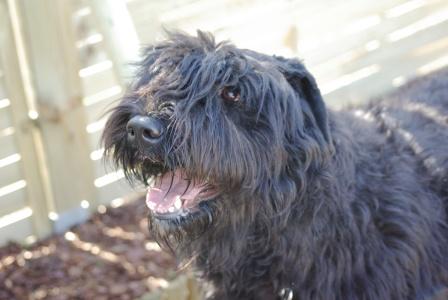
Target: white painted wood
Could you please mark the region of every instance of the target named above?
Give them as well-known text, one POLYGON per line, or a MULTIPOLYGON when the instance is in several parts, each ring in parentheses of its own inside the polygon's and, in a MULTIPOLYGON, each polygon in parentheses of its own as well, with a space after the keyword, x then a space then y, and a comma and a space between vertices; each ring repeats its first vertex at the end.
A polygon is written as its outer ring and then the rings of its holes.
MULTIPOLYGON (((19 242, 23 242, 26 237, 30 236, 30 234, 33 230, 34 225, 33 222, 33 216, 28 216, 4 227, 0 227, 0 245, 6 244, 11 241, 19 242)), ((26 210, 22 210, 22 215, 28 215, 30 211, 26 210)), ((2 223, 2 216, 0 216, 0 223, 2 223)), ((20 214, 18 217, 21 218, 20 214)))
POLYGON ((12 124, 11 118, 10 107, 8 106, 9 107, 0 108, 0 130, 11 126, 12 124))
POLYGON ((104 42, 108 56, 115 62, 114 66, 119 78, 120 83, 124 85, 132 78, 133 72, 133 67, 129 64, 135 62, 138 58, 140 45, 135 28, 134 24, 124 0, 89 0, 90 6, 100 33, 104 36, 104 42))
POLYGON ((116 85, 107 89, 96 94, 91 95, 85 100, 91 101, 92 98, 96 102, 90 105, 86 106, 87 119, 89 123, 98 121, 105 116, 107 112, 109 112, 112 108, 118 104, 121 99, 122 95, 122 88, 116 85), (106 95, 105 97, 102 95, 106 95))
MULTIPOLYGON (((32 211, 33 216, 24 223, 12 224, 6 232, 2 229, 0 236, 1 241, 5 239, 16 230, 15 235, 16 240, 29 235, 34 235, 40 237, 46 237, 51 231, 51 226, 48 216, 48 205, 42 173, 42 166, 38 148, 35 143, 39 141, 39 133, 28 117, 28 101, 24 86, 24 75, 18 54, 24 54, 16 47, 21 45, 21 40, 18 16, 14 6, 17 2, 12 1, 0 1, 0 60, 4 71, 3 76, 5 92, 9 95, 11 101, 10 114, 13 127, 6 128, 0 128, 1 135, 0 142, 3 142, 0 152, 2 158, 20 152, 20 162, 24 167, 20 169, 20 175, 16 173, 22 182, 26 182, 26 187, 3 197, 0 201, 7 203, 14 203, 14 208, 21 206, 29 206, 32 211), (12 26, 13 19, 16 23, 15 29, 12 26)), ((14 177, 8 180, 0 182, 2 186, 11 184, 14 177)), ((10 210, 9 206, 5 204, 3 212, 10 210)), ((0 212, 0 217, 4 216, 0 212)), ((22 56, 22 64, 24 63, 22 56)))
POLYGON ((97 189, 99 197, 98 199, 99 203, 107 205, 110 204, 110 201, 118 197, 122 197, 129 194, 134 193, 137 191, 141 191, 143 189, 135 189, 131 188, 125 180, 126 179, 122 179, 97 189))
POLYGON ((12 135, 7 135, 9 136, 1 137, 0 138, 0 159, 18 152, 18 149, 15 144, 14 136, 12 135))
POLYGON ((81 200, 88 199, 93 202, 95 198, 95 191, 93 187, 93 171, 90 164, 87 137, 85 130, 85 115, 81 100, 82 99, 80 79, 78 74, 79 68, 72 22, 72 1, 53 1, 47 0, 38 2, 21 0, 18 7, 24 26, 23 30, 27 38, 26 47, 35 95, 35 100, 39 114, 37 121, 41 136, 41 149, 43 154, 40 161, 42 177, 47 184, 48 192, 45 196, 48 204, 47 211, 52 211, 61 214, 78 207, 81 200))
POLYGON ((115 72, 112 67, 107 69, 82 78, 81 77, 81 81, 82 91, 84 95, 90 95, 95 94, 111 87, 117 84, 118 82, 115 72))
MULTIPOLYGON (((22 188, 2 196, 0 196, 0 217, 11 213, 26 206, 27 206, 27 193, 26 188, 22 188)), ((35 230, 34 229, 27 233, 29 235, 33 234, 35 230)), ((5 186, 0 186, 0 191, 4 188, 9 186, 7 185, 5 186)), ((12 181, 10 184, 13 183, 12 181)))
MULTIPOLYGON (((9 183, 18 181, 19 180, 23 179, 23 176, 21 166, 21 162, 20 161, 1 167, 0 165, 0 188, 5 185, 9 183)), ((1 202, 2 204, 1 196, 0 198, 0 209, 1 207, 1 202)), ((0 163, 2 160, 2 158, 0 158, 0 163)))

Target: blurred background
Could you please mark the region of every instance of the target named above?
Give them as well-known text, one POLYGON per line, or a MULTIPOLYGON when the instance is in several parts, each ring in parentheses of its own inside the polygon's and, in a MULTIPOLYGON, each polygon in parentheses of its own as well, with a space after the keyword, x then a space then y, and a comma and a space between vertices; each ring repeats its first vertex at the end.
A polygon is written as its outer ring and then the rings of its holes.
POLYGON ((0 299, 200 299, 196 284, 189 274, 175 269, 176 262, 169 254, 162 251, 147 233, 146 209, 141 199, 142 188, 127 186, 122 172, 104 164, 99 139, 107 116, 106 111, 118 101, 132 77, 132 62, 138 60, 140 47, 163 39, 163 27, 194 33, 198 29, 213 32, 218 40, 229 39, 238 46, 270 54, 300 57, 315 76, 328 105, 335 110, 349 104, 356 104, 400 86, 413 77, 426 74, 448 65, 448 0, 316 0, 312 1, 296 0, 163 0, 0 0, 0 299))

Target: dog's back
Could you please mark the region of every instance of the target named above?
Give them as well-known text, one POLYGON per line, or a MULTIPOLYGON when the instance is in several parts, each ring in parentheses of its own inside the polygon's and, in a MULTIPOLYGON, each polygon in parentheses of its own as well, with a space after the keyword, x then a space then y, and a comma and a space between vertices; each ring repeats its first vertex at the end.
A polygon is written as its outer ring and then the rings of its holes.
MULTIPOLYGON (((446 223, 448 214, 448 69, 414 80, 392 92, 361 107, 352 108, 342 112, 332 113, 333 122, 332 127, 336 150, 335 162, 331 170, 342 170, 333 175, 342 187, 349 186, 344 197, 338 197, 349 203, 357 226, 354 232, 359 229, 367 231, 364 238, 368 237, 362 244, 379 244, 364 249, 364 264, 369 265, 369 260, 381 259, 370 268, 374 274, 364 274, 359 278, 358 287, 362 285, 363 280, 370 279, 366 289, 355 297, 362 295, 368 299, 435 299, 439 292, 443 297, 448 297, 446 285, 448 260, 446 253, 448 230, 446 223), (385 284, 386 274, 394 274, 392 281, 385 284)), ((344 248, 338 241, 333 241, 333 246, 344 248)))
POLYGON ((427 173, 430 178, 430 185, 433 190, 444 199, 448 207, 448 68, 444 70, 416 79, 395 91, 380 101, 379 105, 370 105, 375 107, 374 111, 379 119, 383 122, 385 127, 391 130, 395 130, 422 164, 422 172, 427 173))

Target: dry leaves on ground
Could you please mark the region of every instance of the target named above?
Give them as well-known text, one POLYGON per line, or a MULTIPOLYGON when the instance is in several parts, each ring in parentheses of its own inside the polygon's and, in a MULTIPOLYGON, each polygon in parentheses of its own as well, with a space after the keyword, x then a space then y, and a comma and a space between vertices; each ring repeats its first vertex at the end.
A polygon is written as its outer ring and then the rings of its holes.
POLYGON ((64 235, 56 235, 35 244, 30 247, 25 248, 17 244, 10 244, 0 249, 0 299, 53 299, 57 300, 70 299, 136 299, 159 287, 167 287, 167 282, 176 276, 175 261, 171 255, 160 250, 157 244, 151 240, 148 234, 146 217, 147 211, 143 201, 138 200, 129 204, 116 208, 108 208, 103 214, 95 213, 86 223, 76 226, 64 235))

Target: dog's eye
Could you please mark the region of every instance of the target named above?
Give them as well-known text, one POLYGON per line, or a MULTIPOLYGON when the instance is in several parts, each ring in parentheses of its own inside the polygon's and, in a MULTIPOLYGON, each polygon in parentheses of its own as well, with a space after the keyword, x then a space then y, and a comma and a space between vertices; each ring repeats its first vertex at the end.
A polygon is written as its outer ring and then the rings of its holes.
POLYGON ((172 102, 165 102, 160 105, 159 105, 158 109, 161 113, 169 115, 172 115, 174 111, 175 107, 175 104, 172 102))
POLYGON ((238 102, 240 99, 240 93, 238 88, 236 87, 225 87, 221 90, 221 94, 220 94, 223 99, 230 102, 238 102))

